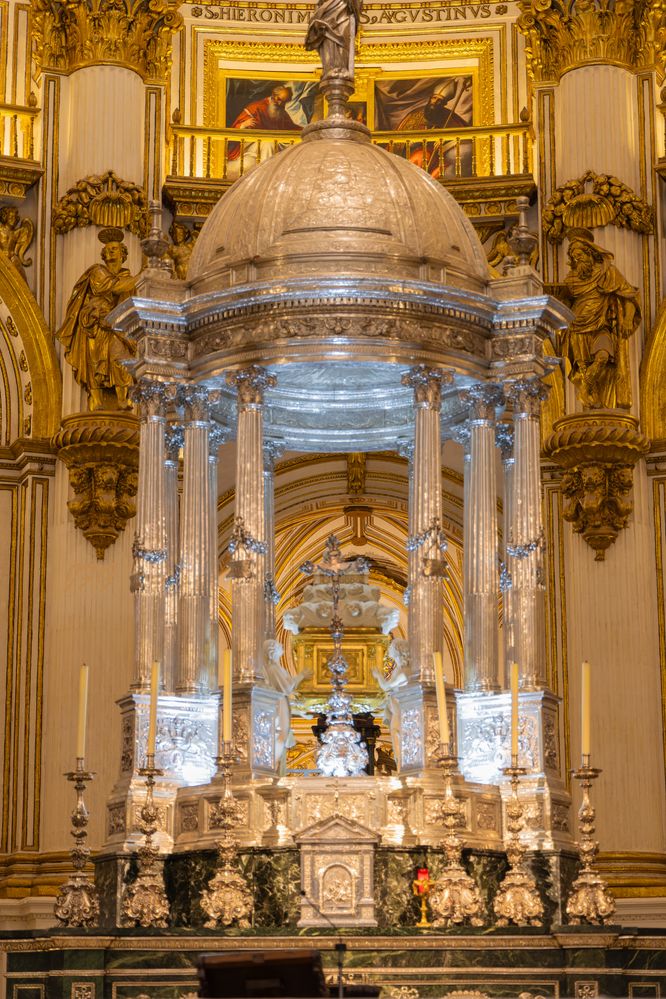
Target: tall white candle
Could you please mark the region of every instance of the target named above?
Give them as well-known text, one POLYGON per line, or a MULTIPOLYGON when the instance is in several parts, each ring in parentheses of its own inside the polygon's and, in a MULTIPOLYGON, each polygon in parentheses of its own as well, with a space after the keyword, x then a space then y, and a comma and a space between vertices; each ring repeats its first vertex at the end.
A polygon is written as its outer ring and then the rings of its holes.
POLYGON ((223 654, 223 740, 229 743, 232 739, 232 655, 231 650, 226 649, 223 654))
POLYGON ((156 743, 156 728, 158 699, 159 677, 160 667, 158 661, 152 662, 151 674, 149 720, 147 743, 146 751, 147 755, 154 755, 156 743))
POLYGON ((87 711, 88 691, 89 671, 87 665, 82 664, 80 668, 79 679, 79 693, 78 706, 77 729, 76 754, 77 758, 83 760, 85 756, 85 744, 87 721, 87 711))
POLYGON ((433 652, 433 659, 438 715, 440 742, 448 746, 450 743, 450 731, 448 719, 446 700, 446 692, 444 676, 442 656, 440 652, 433 652))
POLYGON ((590 756, 590 720, 591 698, 591 676, 590 663, 587 661, 583 661, 582 665, 581 712, 581 752, 583 756, 590 756))
POLYGON ((512 661, 510 665, 511 710, 511 749, 512 763, 517 760, 518 754, 518 696, 519 676, 518 663, 512 661))

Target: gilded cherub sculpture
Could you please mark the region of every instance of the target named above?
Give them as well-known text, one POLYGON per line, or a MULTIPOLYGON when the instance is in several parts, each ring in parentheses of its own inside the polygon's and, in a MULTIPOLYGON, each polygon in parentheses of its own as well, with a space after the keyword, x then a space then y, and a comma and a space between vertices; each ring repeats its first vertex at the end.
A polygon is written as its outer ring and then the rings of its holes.
POLYGON ((564 282, 571 300, 574 320, 561 336, 558 353, 568 361, 570 378, 584 409, 630 409, 632 402, 628 342, 641 321, 638 289, 626 281, 613 262, 613 254, 594 243, 592 233, 585 229, 570 229, 567 235, 569 241, 568 256, 570 268, 564 282))
POLYGON ((56 335, 65 348, 65 358, 73 368, 75 380, 88 392, 89 410, 95 411, 105 408, 105 395, 114 390, 119 410, 131 409, 129 390, 134 381, 124 362, 135 353, 135 347, 126 337, 112 329, 105 321, 106 316, 121 301, 134 292, 136 279, 123 264, 129 254, 123 240, 123 231, 114 227, 101 229, 98 236, 103 245, 101 253, 102 261, 88 268, 76 282, 68 303, 64 321, 56 335))
POLYGON ((25 277, 25 267, 32 265, 32 259, 26 257, 26 253, 34 237, 34 225, 29 218, 21 219, 17 208, 11 205, 6 205, 0 208, 0 250, 5 253, 24 279, 25 277))

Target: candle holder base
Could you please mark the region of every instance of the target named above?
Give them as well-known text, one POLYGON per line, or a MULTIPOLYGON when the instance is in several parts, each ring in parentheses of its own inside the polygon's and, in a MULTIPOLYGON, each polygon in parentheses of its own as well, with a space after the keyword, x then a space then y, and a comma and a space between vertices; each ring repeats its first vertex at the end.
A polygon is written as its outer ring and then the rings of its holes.
POLYGON ((54 907, 54 913, 60 926, 90 928, 98 925, 99 917, 99 895, 95 885, 83 871, 92 851, 84 844, 87 837, 88 814, 84 800, 85 784, 92 780, 94 775, 84 769, 83 758, 78 758, 77 769, 65 775, 68 781, 74 784, 77 796, 76 804, 71 816, 72 828, 71 834, 75 841, 71 856, 75 872, 60 889, 54 907))
POLYGON ((511 924, 519 926, 543 926, 544 908, 536 882, 528 866, 525 847, 520 838, 520 834, 524 826, 524 808, 518 797, 519 778, 526 773, 526 768, 514 766, 505 769, 504 773, 511 778, 512 794, 507 806, 507 825, 510 835, 506 849, 510 866, 493 901, 493 909, 497 918, 496 925, 507 926, 511 924))
POLYGON ((443 846, 446 856, 446 866, 438 878, 430 884, 429 897, 433 927, 442 928, 466 924, 479 927, 485 925, 484 909, 478 886, 462 867, 461 858, 462 847, 459 832, 461 821, 461 805, 453 793, 452 777, 457 765, 457 758, 449 753, 449 747, 442 744, 436 754, 437 761, 444 771, 445 781, 445 790, 443 810, 443 820, 446 830, 443 846))
POLYGON ((238 870, 238 842, 232 831, 238 821, 238 807, 231 789, 231 766, 234 761, 232 741, 225 741, 222 745, 222 754, 217 759, 217 776, 223 778, 224 788, 220 801, 211 811, 211 822, 223 830, 218 843, 218 856, 215 872, 201 896, 201 907, 208 918, 204 925, 210 929, 230 926, 235 924, 240 928, 248 928, 251 924, 249 919, 253 906, 253 894, 245 879, 238 870))
POLYGON ((596 814, 590 799, 590 789, 593 781, 599 777, 601 770, 591 767, 589 761, 589 756, 584 756, 582 767, 572 772, 573 778, 582 782, 583 798, 578 814, 580 834, 579 849, 582 867, 580 873, 573 883, 566 907, 566 912, 570 923, 576 925, 584 923, 595 925, 602 925, 610 922, 615 912, 615 902, 606 882, 593 870, 593 863, 598 851, 598 843, 594 838, 596 814))
POLYGON ((124 925, 139 926, 146 928, 167 928, 170 911, 164 884, 163 867, 158 849, 154 847, 152 840, 158 826, 158 813, 154 803, 153 791, 156 777, 162 776, 163 771, 154 767, 154 757, 148 755, 147 760, 148 766, 139 770, 139 774, 145 777, 147 790, 145 802, 140 811, 140 828, 145 837, 145 843, 137 850, 138 872, 136 880, 125 888, 121 905, 121 917, 124 925))

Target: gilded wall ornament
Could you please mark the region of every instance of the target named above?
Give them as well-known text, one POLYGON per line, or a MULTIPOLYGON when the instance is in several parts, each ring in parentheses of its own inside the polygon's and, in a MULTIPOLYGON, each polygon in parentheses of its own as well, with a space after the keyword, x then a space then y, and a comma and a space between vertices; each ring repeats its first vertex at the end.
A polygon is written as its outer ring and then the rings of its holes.
POLYGON ((95 549, 98 559, 102 560, 107 548, 114 543, 136 511, 136 495, 138 486, 139 422, 132 414, 108 413, 104 414, 77 414, 65 418, 53 442, 58 451, 58 456, 68 468, 74 496, 67 503, 76 525, 95 549))
POLYGON ((654 230, 654 210, 627 185, 612 175, 600 174, 588 170, 579 178, 570 180, 554 190, 544 207, 542 217, 543 232, 550 243, 560 244, 570 228, 583 227, 588 229, 599 228, 610 224, 642 234, 651 234, 654 230))
POLYGON ((563 281, 571 300, 574 320, 560 336, 556 353, 567 361, 569 378, 584 409, 631 409, 632 399, 628 343, 641 321, 638 289, 628 283, 613 263, 613 254, 594 243, 591 231, 584 229, 572 229, 567 232, 570 270, 563 281))
POLYGON ((178 11, 179 4, 172 0, 68 0, 34 0, 32 7, 33 58, 38 76, 45 69, 65 71, 102 63, 110 63, 132 67, 147 81, 165 82, 171 66, 173 34, 182 27, 183 20, 178 11))
POLYGON ((519 0, 520 15, 517 21, 518 30, 527 38, 525 47, 528 71, 534 82, 558 81, 565 72, 585 64, 607 62, 621 65, 629 69, 663 67, 663 32, 665 17, 662 6, 653 0, 636 0, 611 6, 604 0, 519 0))
POLYGON ((30 219, 26 218, 21 219, 18 209, 12 205, 0 206, 0 251, 4 252, 21 275, 25 278, 25 267, 32 265, 32 259, 25 256, 34 238, 34 224, 30 219))
POLYGON ((102 262, 89 267, 75 284, 66 308, 65 319, 56 335, 65 348, 65 358, 72 367, 75 379, 87 392, 89 409, 95 411, 111 408, 112 392, 116 395, 116 404, 119 409, 132 409, 128 394, 134 379, 123 362, 135 354, 135 346, 123 335, 106 324, 105 318, 116 305, 135 290, 135 278, 123 264, 127 257, 127 248, 122 241, 122 230, 113 227, 100 230, 99 238, 103 245, 102 262))
POLYGON ((572 523, 575 534, 579 533, 595 552, 595 561, 604 561, 606 551, 626 525, 633 509, 632 486, 633 465, 648 451, 648 441, 641 433, 636 419, 620 412, 596 412, 587 414, 574 414, 556 421, 553 432, 545 444, 545 453, 566 470, 561 484, 564 500, 564 518, 572 523))
POLYGON ((127 230, 140 237, 145 237, 149 230, 149 202, 142 187, 117 176, 110 170, 103 174, 88 176, 77 181, 55 205, 52 219, 55 232, 64 235, 76 227, 80 228, 93 224, 101 226, 111 226, 127 230))

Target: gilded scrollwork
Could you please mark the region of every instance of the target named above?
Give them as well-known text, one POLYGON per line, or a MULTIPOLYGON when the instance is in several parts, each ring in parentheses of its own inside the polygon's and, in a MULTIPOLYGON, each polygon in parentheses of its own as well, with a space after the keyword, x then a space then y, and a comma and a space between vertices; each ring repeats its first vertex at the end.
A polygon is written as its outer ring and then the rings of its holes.
POLYGON ((146 237, 149 229, 149 209, 148 200, 142 187, 119 177, 114 171, 110 170, 103 174, 87 176, 76 182, 57 203, 53 210, 53 225, 56 233, 65 234, 76 228, 82 228, 90 225, 109 226, 124 229, 140 237, 146 237))
POLYGON ((113 63, 133 67, 146 81, 165 82, 171 65, 172 36, 182 26, 183 20, 178 10, 178 3, 170 0, 75 0, 34 0, 32 6, 33 58, 38 74, 47 69, 63 71, 101 63, 113 63))

